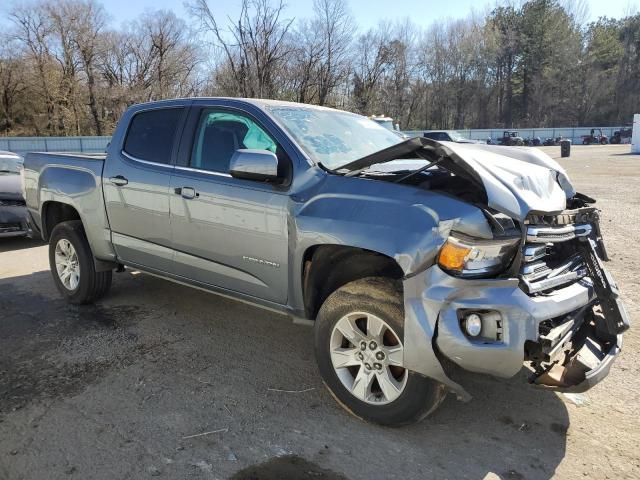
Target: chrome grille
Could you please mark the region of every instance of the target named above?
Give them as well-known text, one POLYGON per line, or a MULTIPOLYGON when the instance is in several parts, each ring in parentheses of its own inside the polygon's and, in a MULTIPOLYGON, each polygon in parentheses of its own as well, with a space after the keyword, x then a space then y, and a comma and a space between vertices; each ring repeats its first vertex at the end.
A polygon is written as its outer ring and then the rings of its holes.
POLYGON ((591 234, 592 228, 590 224, 581 224, 575 225, 571 224, 569 225, 556 226, 534 225, 529 225, 527 228, 527 243, 534 243, 561 242, 583 236, 587 236, 591 234))
MULTIPOLYGON (((571 224, 562 223, 567 220, 567 215, 558 215, 559 218, 545 217, 545 224, 527 224, 526 239, 523 248, 522 262, 520 272, 520 277, 523 289, 531 295, 549 291, 567 285, 585 277, 587 273, 581 258, 572 247, 577 238, 591 235, 593 228, 589 223, 571 224)), ((542 220, 538 216, 535 220, 542 220)))
POLYGON ((533 245, 525 246, 523 250, 523 260, 528 263, 532 262, 541 258, 545 256, 549 253, 549 247, 545 244, 543 245, 533 245))

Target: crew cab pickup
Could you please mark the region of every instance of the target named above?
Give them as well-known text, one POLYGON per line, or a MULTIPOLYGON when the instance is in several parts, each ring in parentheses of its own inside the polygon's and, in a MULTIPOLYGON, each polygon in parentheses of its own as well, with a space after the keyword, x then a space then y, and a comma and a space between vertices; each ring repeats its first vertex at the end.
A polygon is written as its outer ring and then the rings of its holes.
POLYGON ((324 382, 344 408, 362 418, 391 426, 417 421, 434 411, 449 391, 466 401, 471 396, 450 374, 454 368, 509 378, 526 366, 531 371, 530 382, 546 389, 583 392, 605 377, 622 346, 622 333, 630 326, 616 286, 602 263, 606 256, 593 199, 576 192, 562 167, 539 150, 403 138, 362 116, 322 107, 268 100, 203 98, 154 102, 131 107, 121 118, 105 156, 28 153, 24 165, 25 196, 32 228, 49 241, 51 271, 58 290, 71 304, 93 303, 108 292, 113 271, 129 267, 265 307, 314 325, 316 359, 324 382))

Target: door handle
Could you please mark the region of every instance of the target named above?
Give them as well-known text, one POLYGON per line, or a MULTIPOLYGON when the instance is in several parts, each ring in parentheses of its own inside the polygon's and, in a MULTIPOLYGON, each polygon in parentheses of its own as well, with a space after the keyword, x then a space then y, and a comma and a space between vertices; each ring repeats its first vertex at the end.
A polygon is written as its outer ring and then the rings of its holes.
POLYGON ((183 198, 188 199, 193 199, 197 197, 199 197, 199 195, 193 187, 180 187, 182 188, 177 188, 175 189, 175 193, 181 195, 183 198))
POLYGON ((128 184, 128 179, 121 175, 116 175, 118 176, 111 177, 110 176, 109 181, 113 184, 117 186, 123 186, 128 184))

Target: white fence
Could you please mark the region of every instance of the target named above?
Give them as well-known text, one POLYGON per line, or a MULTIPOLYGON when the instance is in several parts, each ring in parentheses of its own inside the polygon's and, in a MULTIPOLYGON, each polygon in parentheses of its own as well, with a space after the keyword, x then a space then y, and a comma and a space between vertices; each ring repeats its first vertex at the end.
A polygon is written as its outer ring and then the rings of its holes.
POLYGON ((29 151, 54 152, 74 152, 101 153, 105 151, 111 137, 107 136, 86 136, 84 137, 0 137, 0 151, 9 151, 20 154, 23 154, 29 151))
MULTIPOLYGON (((571 140, 573 144, 582 144, 582 136, 589 135, 593 128, 597 134, 601 128, 603 134, 611 138, 614 132, 623 128, 619 127, 570 127, 548 128, 531 128, 515 129, 523 139, 538 137, 543 141, 548 138, 553 138, 562 137, 571 140)), ((495 129, 466 129, 456 130, 464 137, 476 140, 486 140, 490 138, 494 140, 502 138, 504 130, 512 130, 510 129, 495 129)), ((424 130, 404 131, 410 136, 417 135, 421 136, 424 130)))
MULTIPOLYGON (((105 151, 111 137, 107 136, 85 136, 81 137, 0 137, 0 151, 9 151, 20 154, 30 151, 59 152, 74 152, 101 153, 105 151)), ((572 144, 582 143, 582 136, 590 134, 591 128, 598 132, 600 128, 604 134, 611 137, 614 131, 619 130, 624 127, 568 127, 564 128, 548 128, 518 129, 520 136, 524 138, 540 137, 543 141, 547 138, 565 137, 572 140, 572 144)), ((469 129, 457 130, 465 137, 477 140, 497 139, 502 137, 504 129, 497 129, 469 129)), ((417 135, 421 136, 424 130, 404 131, 410 135, 417 135)))

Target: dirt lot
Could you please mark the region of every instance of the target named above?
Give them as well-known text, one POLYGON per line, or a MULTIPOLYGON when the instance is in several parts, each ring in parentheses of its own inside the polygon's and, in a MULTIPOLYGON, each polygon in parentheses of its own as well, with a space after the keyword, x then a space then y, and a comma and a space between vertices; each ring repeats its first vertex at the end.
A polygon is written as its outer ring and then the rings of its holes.
MULTIPOLYGON (((475 399, 467 406, 450 397, 434 416, 418 425, 400 429, 383 428, 363 423, 342 411, 321 384, 313 359, 311 328, 293 324, 284 317, 135 272, 117 274, 111 294, 98 305, 79 308, 65 305, 56 294, 48 269, 46 246, 28 240, 0 240, 0 479, 40 479, 71 478, 91 479, 170 478, 307 478, 333 479, 424 478, 452 479, 640 478, 639 339, 637 327, 625 334, 625 346, 609 377, 592 391, 574 399, 526 386, 523 375, 506 382, 468 375, 462 379, 475 399)), ((562 161, 580 191, 596 197, 603 212, 603 227, 612 260, 609 265, 621 286, 633 322, 640 320, 640 252, 634 243, 640 238, 640 156, 625 155, 630 146, 574 147, 572 158, 562 161)), ((559 147, 548 147, 548 154, 559 157, 559 147)))

